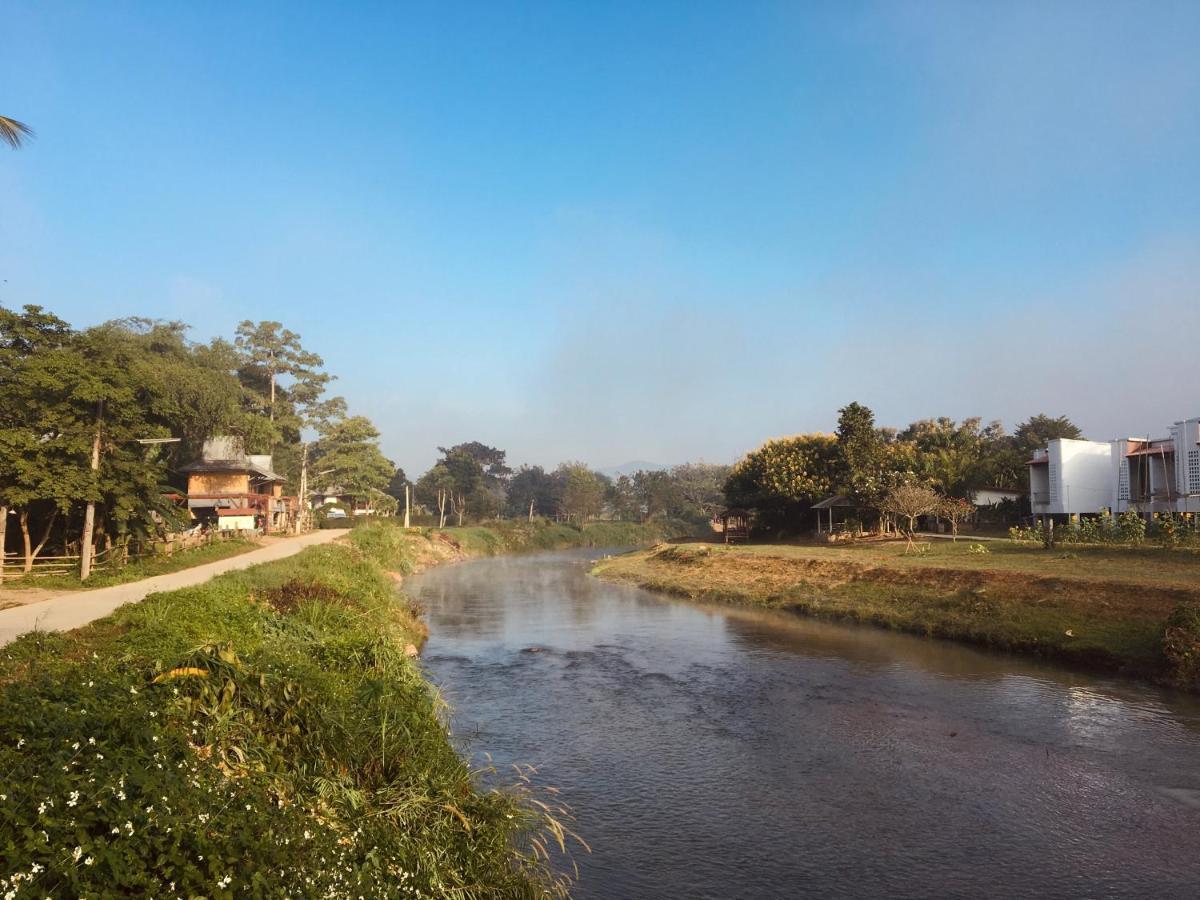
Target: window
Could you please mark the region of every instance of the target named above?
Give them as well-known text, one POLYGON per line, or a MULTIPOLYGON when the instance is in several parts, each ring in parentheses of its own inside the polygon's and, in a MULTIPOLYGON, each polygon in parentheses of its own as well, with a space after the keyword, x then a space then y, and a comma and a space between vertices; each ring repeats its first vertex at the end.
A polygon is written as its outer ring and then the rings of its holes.
POLYGON ((1196 450, 1190 450, 1187 455, 1187 466, 1188 488, 1188 493, 1200 493, 1200 449, 1196 450))
POLYGON ((1128 459, 1122 459, 1120 464, 1118 486, 1118 499, 1128 501, 1130 498, 1130 472, 1128 459))
POLYGON ((1048 467, 1049 499, 1052 504, 1058 500, 1057 480, 1057 468, 1054 462, 1049 462, 1048 467))

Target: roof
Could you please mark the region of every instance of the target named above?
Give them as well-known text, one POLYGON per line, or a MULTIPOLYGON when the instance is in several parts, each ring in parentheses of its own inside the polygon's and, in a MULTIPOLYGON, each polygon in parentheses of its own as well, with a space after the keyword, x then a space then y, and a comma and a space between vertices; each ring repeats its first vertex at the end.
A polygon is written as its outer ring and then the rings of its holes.
POLYGON ((1126 456, 1148 456, 1175 455, 1175 449, 1173 444, 1163 444, 1156 446, 1151 445, 1149 446, 1144 445, 1137 448, 1127 451, 1126 456))
POLYGON ((229 509, 223 508, 217 508, 217 514, 219 517, 226 516, 234 517, 239 516, 254 516, 258 513, 255 509, 247 507, 242 508, 233 508, 229 509))
POLYGON ((844 495, 832 495, 815 504, 811 508, 816 510, 820 510, 836 508, 861 508, 861 504, 853 501, 844 495))
POLYGON ((244 473, 257 476, 268 480, 281 482, 286 480, 284 476, 279 475, 268 468, 246 460, 227 459, 223 460, 201 459, 180 467, 179 471, 183 473, 222 473, 239 474, 244 473))

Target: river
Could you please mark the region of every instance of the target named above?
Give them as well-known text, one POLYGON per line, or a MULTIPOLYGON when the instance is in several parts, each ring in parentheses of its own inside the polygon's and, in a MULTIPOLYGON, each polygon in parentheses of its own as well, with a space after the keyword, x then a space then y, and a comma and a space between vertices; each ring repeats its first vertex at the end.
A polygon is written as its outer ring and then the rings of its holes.
POLYGON ((696 605, 587 577, 592 550, 472 561, 427 572, 410 580, 406 590, 426 608, 431 633, 423 663, 453 709, 454 739, 468 754, 536 765, 541 782, 560 788, 593 852, 573 854, 582 875, 574 893, 581 898, 729 898, 814 896, 1095 897, 1200 897, 1200 703, 1194 698, 1002 654, 864 627, 829 624, 781 613, 696 605))

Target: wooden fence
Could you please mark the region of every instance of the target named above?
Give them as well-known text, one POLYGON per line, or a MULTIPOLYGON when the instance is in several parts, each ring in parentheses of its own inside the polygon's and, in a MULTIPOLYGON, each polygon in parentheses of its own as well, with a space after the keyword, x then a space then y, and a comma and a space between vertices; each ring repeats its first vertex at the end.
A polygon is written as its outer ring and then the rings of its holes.
MULTIPOLYGON (((185 532, 147 541, 131 541, 122 545, 115 545, 96 552, 93 557, 92 568, 93 573, 121 567, 132 561, 161 556, 171 557, 175 553, 241 537, 244 532, 212 530, 198 533, 185 532)), ((0 583, 21 578, 34 578, 58 575, 78 575, 82 561, 78 553, 56 556, 40 555, 34 560, 32 570, 26 574, 24 570, 25 559, 23 553, 5 553, 0 571, 0 583)))

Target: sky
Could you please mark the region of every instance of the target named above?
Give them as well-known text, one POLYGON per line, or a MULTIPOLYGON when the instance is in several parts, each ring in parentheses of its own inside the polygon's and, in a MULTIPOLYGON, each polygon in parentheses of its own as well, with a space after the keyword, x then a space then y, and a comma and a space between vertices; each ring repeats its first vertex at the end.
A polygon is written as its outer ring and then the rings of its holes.
POLYGON ((1200 414, 1200 2, 822 3, 71 3, 0 0, 0 113, 30 123, 38 136, 19 152, 0 147, 0 304, 40 304, 79 326, 130 314, 187 321, 197 341, 231 334, 241 319, 283 321, 339 376, 334 389, 381 428, 385 452, 413 475, 429 466, 440 446, 476 439, 507 449, 512 463, 731 462, 769 437, 834 428, 838 408, 857 399, 889 426, 938 415, 1000 419, 1010 428, 1033 413, 1068 414, 1093 438, 1163 432, 1170 422, 1200 414))

